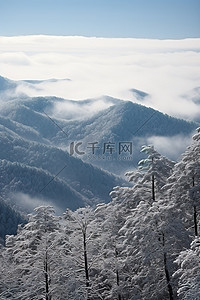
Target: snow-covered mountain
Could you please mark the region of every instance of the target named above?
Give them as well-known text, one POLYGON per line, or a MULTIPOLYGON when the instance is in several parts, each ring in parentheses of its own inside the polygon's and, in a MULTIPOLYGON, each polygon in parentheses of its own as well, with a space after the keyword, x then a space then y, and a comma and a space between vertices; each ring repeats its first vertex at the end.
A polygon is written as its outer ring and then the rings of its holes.
POLYGON ((8 90, 12 90, 16 88, 17 86, 17 82, 3 77, 1 75, 0 77, 0 93, 2 93, 8 90))
POLYGON ((45 80, 19 80, 17 81, 13 80, 0 76, 0 93, 2 93, 9 90, 10 91, 12 91, 12 93, 18 92, 19 93, 21 88, 25 87, 26 88, 39 90, 43 88, 42 87, 41 85, 47 83, 54 83, 66 81, 70 81, 71 80, 67 78, 63 79, 57 79, 53 78, 45 80), (16 90, 19 89, 19 91, 16 90))
MULTIPOLYGON (((110 143, 115 148, 109 162, 105 159, 92 159, 91 155, 81 156, 84 160, 88 161, 89 156, 95 165, 116 173, 116 174, 121 175, 128 169, 135 167, 140 157, 139 148, 152 137, 165 137, 169 138, 181 135, 189 135, 197 128, 198 124, 194 122, 189 122, 180 119, 174 118, 160 112, 147 107, 130 102, 123 101, 112 106, 85 120, 71 121, 63 127, 64 131, 68 134, 69 141, 81 141, 85 150, 92 142, 99 142, 95 145, 101 147, 95 150, 95 154, 102 156, 104 145, 110 143), (133 152, 129 160, 127 156, 119 156, 118 146, 123 142, 131 143, 133 152)), ((66 139, 60 132, 56 139, 57 142, 61 143, 62 146, 66 145, 66 139)), ((85 151, 87 155, 90 151, 85 151)))
MULTIPOLYGON (((0 137, 1 149, 0 153, 1 175, 1 195, 14 201, 21 205, 26 198, 38 204, 38 201, 54 204, 58 210, 63 210, 68 207, 74 209, 80 206, 89 205, 109 201, 109 193, 114 186, 128 184, 121 178, 117 177, 127 170, 135 168, 140 155, 139 150, 141 144, 146 143, 150 137, 154 136, 168 138, 180 135, 190 135, 199 124, 174 118, 147 107, 130 102, 104 96, 98 99, 89 99, 82 101, 75 101, 52 97, 29 97, 24 94, 17 94, 17 87, 22 83, 0 77, 0 137), (119 155, 118 151, 119 144, 125 151, 119 155), (105 149, 105 145, 110 146, 105 149), (129 151, 131 146, 131 154, 129 151)), ((141 91, 131 90, 140 97, 149 96, 141 91)), ((25 81, 25 83, 37 86, 41 81, 25 81)))
MULTIPOLYGON (((1 174, 1 193, 10 197, 16 199, 16 194, 23 193, 30 195, 48 203, 53 203, 59 209, 63 210, 67 208, 75 209, 80 206, 91 205, 101 202, 109 202, 109 193, 114 185, 123 184, 122 180, 108 173, 69 155, 66 151, 46 144, 45 138, 43 143, 29 140, 19 135, 2 125, 0 128, 0 136, 1 150, 0 154, 1 174)), ((27 135, 27 127, 24 128, 27 135)), ((30 137, 32 132, 30 129, 30 137)), ((34 141, 35 137, 33 133, 34 141)))

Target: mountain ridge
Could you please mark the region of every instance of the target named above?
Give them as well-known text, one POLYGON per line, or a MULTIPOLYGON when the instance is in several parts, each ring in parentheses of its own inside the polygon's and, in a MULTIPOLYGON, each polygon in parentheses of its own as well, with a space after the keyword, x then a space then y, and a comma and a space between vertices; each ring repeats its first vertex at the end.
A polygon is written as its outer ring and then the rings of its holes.
MULTIPOLYGON (((7 98, 6 101, 1 101, 0 122, 0 137, 2 148, 0 155, 1 160, 6 160, 12 164, 17 163, 25 165, 30 174, 34 168, 41 169, 41 176, 51 179, 55 176, 66 183, 66 191, 68 186, 76 191, 85 204, 95 202, 110 201, 108 194, 115 185, 129 184, 119 177, 128 170, 135 168, 140 157, 139 150, 142 143, 146 143, 151 136, 158 136, 173 137, 179 134, 190 135, 200 124, 171 117, 156 110, 130 101, 125 101, 106 96, 95 99, 88 99, 81 101, 66 100, 58 97, 31 97, 19 95, 15 97, 7 98), (127 156, 119 156, 116 149, 109 159, 109 153, 103 153, 102 149, 105 143, 118 144, 122 142, 131 142, 133 147, 133 153, 126 162, 127 156), (80 148, 84 155, 70 152, 70 147, 74 144, 81 143, 80 148), (98 151, 98 157, 91 157, 92 143, 99 146, 92 150, 98 151), (67 167, 57 176, 66 163, 67 167), (77 111, 82 114, 77 120, 77 111), (105 105, 98 111, 100 104, 105 105)), ((0 78, 0 85, 3 80, 12 86, 12 81, 0 78)), ((142 96, 147 96, 142 91, 134 90, 142 96)), ((19 170, 24 169, 19 164, 19 170)), ((2 90, 8 86, 3 85, 2 90)))

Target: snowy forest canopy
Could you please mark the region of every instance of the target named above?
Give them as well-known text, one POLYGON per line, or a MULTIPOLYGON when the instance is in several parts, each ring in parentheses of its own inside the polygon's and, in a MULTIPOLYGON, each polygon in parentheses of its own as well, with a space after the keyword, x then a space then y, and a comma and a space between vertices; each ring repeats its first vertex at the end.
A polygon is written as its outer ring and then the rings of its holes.
POLYGON ((195 300, 200 299, 200 245, 199 230, 200 174, 200 129, 198 129, 191 144, 182 156, 181 160, 176 164, 161 155, 151 146, 143 146, 141 150, 147 157, 139 162, 139 169, 135 172, 129 172, 125 175, 134 183, 133 187, 115 187, 110 194, 112 201, 107 204, 99 204, 94 208, 89 207, 80 208, 75 211, 67 210, 62 217, 55 216, 52 206, 41 206, 35 209, 34 213, 29 215, 27 224, 19 226, 17 234, 7 236, 5 244, 0 250, 0 299, 36 300, 83 300, 111 299, 122 300, 164 300, 170 299, 195 300))

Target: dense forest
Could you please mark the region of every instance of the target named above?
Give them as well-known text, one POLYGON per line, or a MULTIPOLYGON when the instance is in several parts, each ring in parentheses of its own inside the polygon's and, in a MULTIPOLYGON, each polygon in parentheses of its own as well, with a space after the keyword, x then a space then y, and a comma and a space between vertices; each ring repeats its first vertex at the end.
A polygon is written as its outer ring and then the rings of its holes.
POLYGON ((61 217, 55 216, 52 206, 41 206, 35 209, 34 213, 28 215, 28 222, 24 225, 19 225, 17 235, 7 235, 5 245, 0 248, 0 299, 35 300, 109 300, 165 300, 169 299, 194 300, 200 299, 200 249, 199 226, 200 194, 200 127, 193 137, 192 143, 187 149, 177 164, 164 157, 155 150, 153 146, 143 146, 141 150, 146 157, 139 162, 139 167, 137 171, 127 173, 128 180, 133 183, 133 187, 115 187, 110 194, 112 201, 106 204, 98 204, 95 208, 87 207, 72 211, 68 209, 61 217))

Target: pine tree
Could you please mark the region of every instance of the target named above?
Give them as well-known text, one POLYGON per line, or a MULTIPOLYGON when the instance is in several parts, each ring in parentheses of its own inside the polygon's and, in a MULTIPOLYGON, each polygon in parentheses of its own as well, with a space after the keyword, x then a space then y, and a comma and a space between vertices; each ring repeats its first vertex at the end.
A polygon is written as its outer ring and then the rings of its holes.
POLYGON ((63 241, 60 237, 60 227, 58 218, 53 215, 54 212, 52 207, 44 207, 42 206, 35 209, 35 215, 29 215, 29 222, 23 227, 19 227, 18 232, 16 236, 8 236, 6 240, 6 254, 10 268, 8 275, 8 281, 11 282, 13 275, 16 279, 7 291, 7 295, 12 295, 12 299, 43 299, 47 300, 58 299, 62 299, 58 290, 63 288, 56 285, 62 273, 61 268, 61 259, 62 255, 59 251, 59 244, 62 245, 63 241))
POLYGON ((129 172, 125 174, 129 179, 129 181, 133 181, 136 184, 134 189, 137 189, 138 197, 141 193, 144 197, 144 191, 148 192, 151 196, 149 197, 149 201, 154 202, 156 199, 156 192, 159 193, 161 192, 161 189, 166 183, 167 178, 169 177, 171 173, 175 163, 163 156, 156 151, 153 146, 149 146, 143 145, 140 152, 147 154, 147 158, 140 160, 138 164, 139 166, 139 171, 133 172, 129 172))

